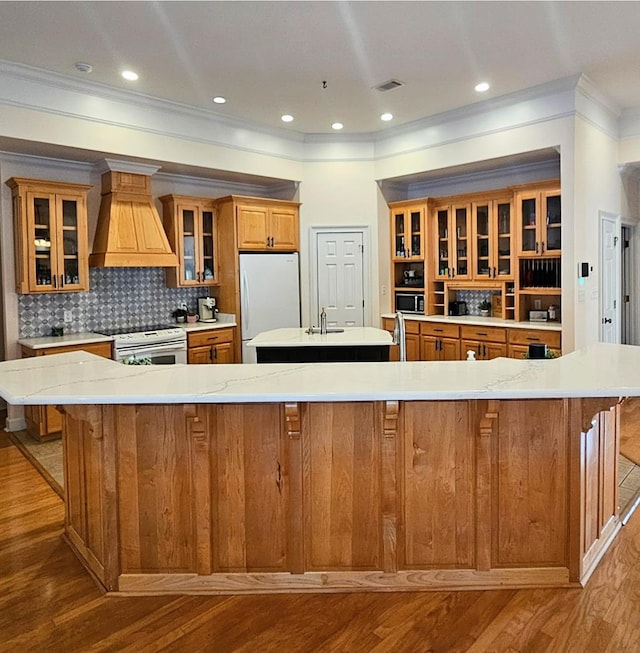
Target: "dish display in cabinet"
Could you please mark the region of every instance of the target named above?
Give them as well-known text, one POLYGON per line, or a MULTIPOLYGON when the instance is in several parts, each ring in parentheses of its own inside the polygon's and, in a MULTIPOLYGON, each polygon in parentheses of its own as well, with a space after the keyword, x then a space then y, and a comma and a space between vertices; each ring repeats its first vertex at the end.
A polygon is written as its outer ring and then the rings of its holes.
POLYGON ((466 203, 462 204, 436 205, 432 211, 435 218, 435 238, 436 266, 435 275, 437 279, 471 279, 472 275, 470 260, 472 243, 471 238, 471 205, 466 203))
POLYGON ((15 236, 16 290, 20 294, 35 293, 53 293, 89 290, 87 216, 86 195, 91 186, 11 177, 6 183, 12 189, 15 236))
POLYGON ((512 204, 509 197, 502 200, 493 200, 474 202, 472 206, 473 224, 473 245, 472 249, 473 275, 474 280, 497 279, 509 280, 513 278, 512 252, 512 204))
POLYGON ((166 268, 166 284, 171 287, 211 286, 218 285, 218 268, 215 214, 215 201, 211 199, 172 195, 160 197, 163 207, 163 224, 172 248, 177 253, 179 264, 178 268, 166 268))
POLYGON ((560 191, 559 187, 521 190, 516 193, 516 207, 518 230, 518 253, 522 256, 559 256, 561 252, 561 198, 560 191))

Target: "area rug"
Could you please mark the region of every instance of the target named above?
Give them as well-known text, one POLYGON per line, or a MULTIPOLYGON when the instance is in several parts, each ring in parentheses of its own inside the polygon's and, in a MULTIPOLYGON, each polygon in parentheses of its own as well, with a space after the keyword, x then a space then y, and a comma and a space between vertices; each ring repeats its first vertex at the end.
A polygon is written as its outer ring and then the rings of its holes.
POLYGON ((640 398, 632 397, 627 399, 622 403, 620 421, 620 453, 637 465, 640 465, 640 398))
POLYGON ((10 440, 23 454, 27 458, 61 498, 64 498, 64 477, 62 455, 62 443, 61 439, 40 442, 31 437, 25 430, 8 433, 10 440))

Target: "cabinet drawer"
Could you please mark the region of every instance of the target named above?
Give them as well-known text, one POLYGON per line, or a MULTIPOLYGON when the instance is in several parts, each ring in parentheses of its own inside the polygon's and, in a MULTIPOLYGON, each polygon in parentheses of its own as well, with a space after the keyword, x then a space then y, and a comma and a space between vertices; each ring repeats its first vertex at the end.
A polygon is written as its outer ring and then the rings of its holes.
POLYGON ((90 343, 79 345, 71 345, 55 346, 38 349, 34 349, 21 345, 22 358, 78 351, 84 351, 98 355, 107 358, 111 358, 111 341, 107 342, 90 343))
POLYGON ((545 343, 549 347, 555 349, 560 349, 561 345, 561 332, 532 329, 509 329, 509 344, 526 345, 533 343, 545 343))
POLYGON ((438 337, 455 338, 459 338, 460 329, 459 325, 453 324, 422 322, 421 325, 421 335, 429 335, 438 337))
POLYGON ((189 348, 207 345, 213 345, 223 343, 228 343, 233 342, 233 329, 229 328, 224 328, 220 329, 215 329, 190 332, 187 335, 189 348))
POLYGON ((461 339, 497 342, 506 342, 506 328, 494 327, 466 326, 461 326, 461 339))
MULTIPOLYGON (((420 322, 415 320, 410 320, 405 318, 404 322, 405 326, 405 331, 407 334, 411 334, 420 335, 420 322)), ((390 318, 383 318, 382 323, 382 328, 392 333, 393 333, 395 322, 395 320, 390 318)))

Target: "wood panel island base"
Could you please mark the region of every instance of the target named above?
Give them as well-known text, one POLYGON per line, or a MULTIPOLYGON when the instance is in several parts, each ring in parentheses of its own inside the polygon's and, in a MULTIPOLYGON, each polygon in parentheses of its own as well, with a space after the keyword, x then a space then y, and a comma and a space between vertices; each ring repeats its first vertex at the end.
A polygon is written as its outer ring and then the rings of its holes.
POLYGON ((126 594, 378 591, 523 587, 562 587, 584 584, 621 525, 616 514, 617 398, 596 398, 420 401, 385 401, 65 406, 66 540, 106 591, 126 594))

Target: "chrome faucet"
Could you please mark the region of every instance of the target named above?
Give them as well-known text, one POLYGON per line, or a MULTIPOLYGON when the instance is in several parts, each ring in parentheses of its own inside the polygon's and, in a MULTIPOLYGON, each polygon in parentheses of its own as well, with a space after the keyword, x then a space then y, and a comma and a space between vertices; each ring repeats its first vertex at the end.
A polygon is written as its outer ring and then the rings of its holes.
POLYGON ((327 318, 326 313, 324 308, 323 306, 320 316, 320 333, 322 334, 326 334, 327 332, 327 318))
POLYGON ((405 328, 404 317, 400 311, 395 314, 393 337, 393 344, 399 344, 399 361, 406 361, 406 332, 405 328))

